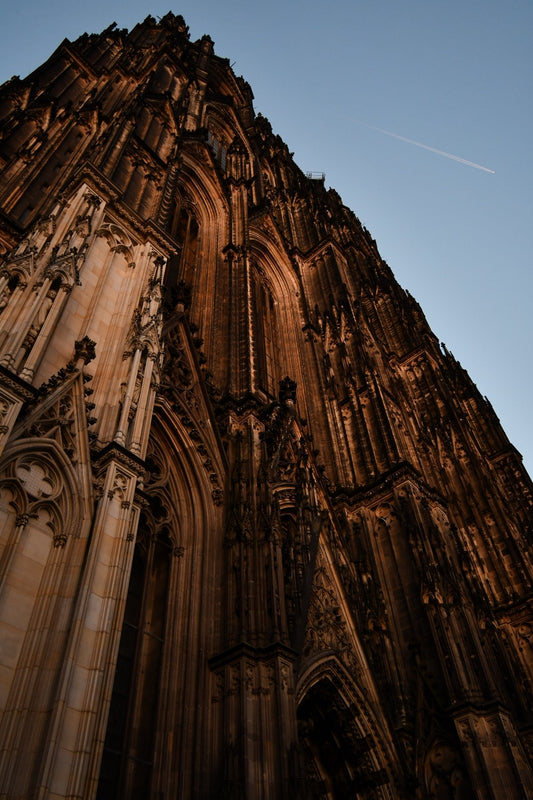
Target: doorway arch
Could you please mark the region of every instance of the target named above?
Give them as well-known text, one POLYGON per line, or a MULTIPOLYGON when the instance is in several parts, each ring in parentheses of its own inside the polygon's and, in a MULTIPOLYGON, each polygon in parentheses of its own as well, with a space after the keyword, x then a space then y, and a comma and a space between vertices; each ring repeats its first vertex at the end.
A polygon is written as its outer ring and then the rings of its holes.
POLYGON ((297 716, 299 737, 309 795, 314 800, 392 800, 398 796, 393 766, 396 760, 391 742, 387 740, 387 732, 381 729, 364 699, 360 690, 334 655, 331 654, 309 668, 300 679, 297 694, 297 716))

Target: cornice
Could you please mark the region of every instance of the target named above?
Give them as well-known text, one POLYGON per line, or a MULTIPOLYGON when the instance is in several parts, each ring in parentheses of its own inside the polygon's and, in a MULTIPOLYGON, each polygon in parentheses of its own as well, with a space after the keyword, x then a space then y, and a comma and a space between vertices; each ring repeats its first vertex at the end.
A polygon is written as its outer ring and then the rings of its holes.
POLYGON ((210 668, 215 671, 222 667, 244 658, 256 661, 266 662, 276 658, 280 658, 291 661, 295 661, 298 657, 297 651, 281 642, 274 642, 265 646, 256 646, 244 641, 210 658, 209 663, 210 668))
POLYGON ((438 502, 444 506, 448 505, 446 499, 439 492, 424 481, 420 472, 409 463, 404 461, 400 463, 371 483, 363 487, 352 487, 336 486, 330 490, 330 498, 334 508, 348 507, 353 508, 360 505, 371 504, 381 497, 385 492, 389 492, 407 482, 415 483, 420 492, 429 500, 438 502))
POLYGON ((108 466, 112 461, 116 461, 128 469, 137 474, 143 474, 146 468, 145 461, 128 450, 116 442, 111 442, 100 450, 93 450, 92 458, 94 466, 98 471, 108 466))
POLYGON ((4 367, 5 366, 0 365, 0 380, 4 387, 13 393, 17 399, 25 401, 33 401, 38 397, 39 393, 38 389, 37 389, 22 379, 17 375, 4 367))

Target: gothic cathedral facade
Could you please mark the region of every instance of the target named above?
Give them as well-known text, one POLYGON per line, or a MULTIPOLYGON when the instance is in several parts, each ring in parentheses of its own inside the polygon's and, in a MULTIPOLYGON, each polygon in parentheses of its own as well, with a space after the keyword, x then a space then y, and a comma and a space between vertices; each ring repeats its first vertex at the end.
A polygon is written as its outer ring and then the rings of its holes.
POLYGON ((254 112, 250 87, 215 53, 209 36, 192 43, 182 17, 168 16, 62 43, 48 61, 23 81, 13 77, 0 91, 0 797, 12 800, 213 800, 526 800, 533 797, 532 484, 490 405, 458 362, 436 339, 415 300, 398 285, 367 230, 324 182, 304 175, 265 118, 254 112))

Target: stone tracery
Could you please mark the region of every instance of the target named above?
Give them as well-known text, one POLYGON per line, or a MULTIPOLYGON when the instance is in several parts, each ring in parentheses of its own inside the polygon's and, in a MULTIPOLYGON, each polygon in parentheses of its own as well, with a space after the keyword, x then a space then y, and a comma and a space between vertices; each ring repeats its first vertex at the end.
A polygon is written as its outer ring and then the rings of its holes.
POLYGON ((398 285, 370 235, 335 192, 300 171, 266 119, 253 110, 251 88, 214 54, 209 36, 191 43, 183 19, 169 14, 159 21, 150 17, 130 32, 115 29, 64 44, 41 69, 0 89, 8 110, 0 150, 0 326, 0 632, 9 646, 0 652, 0 695, 5 702, 0 733, 0 778, 8 798, 43 795, 82 797, 266 797, 466 800, 474 790, 489 797, 504 779, 516 795, 533 792, 530 766, 533 669, 530 598, 533 566, 529 549, 533 487, 489 406, 451 354, 435 339, 414 299, 398 285))

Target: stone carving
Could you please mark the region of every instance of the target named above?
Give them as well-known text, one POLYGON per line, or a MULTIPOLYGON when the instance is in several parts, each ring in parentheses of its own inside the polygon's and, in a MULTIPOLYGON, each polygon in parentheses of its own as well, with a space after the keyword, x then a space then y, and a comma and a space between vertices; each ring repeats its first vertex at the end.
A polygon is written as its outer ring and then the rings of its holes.
POLYGON ((0 397, 0 434, 8 431, 8 427, 5 423, 8 413, 13 404, 6 399, 0 397))
POLYGON ((426 756, 425 765, 425 777, 427 796, 431 800, 468 800, 472 795, 465 776, 464 767, 460 754, 456 748, 448 742, 440 740, 433 743, 426 756))
POLYGON ((54 483, 48 471, 38 462, 23 462, 16 468, 15 473, 22 483, 29 496, 34 499, 42 497, 50 497, 54 491, 54 483))
POLYGON ((313 597, 309 611, 309 617, 303 653, 307 656, 320 651, 333 651, 343 660, 353 666, 353 657, 351 651, 351 645, 346 621, 324 566, 319 565, 315 572, 313 597))
POLYGON ((108 492, 109 499, 117 498, 122 501, 125 500, 126 495, 128 492, 131 480, 130 476, 117 470, 113 479, 112 487, 108 492))
POLYGON ((471 770, 478 796, 533 797, 532 769, 524 754, 531 746, 533 531, 531 482, 491 408, 463 369, 430 330, 416 301, 399 286, 371 236, 333 190, 302 172, 270 125, 253 107, 251 90, 206 39, 191 42, 183 20, 149 17, 130 33, 114 27, 61 45, 42 70, 0 87, 0 383, 0 481, 1 659, 0 782, 15 797, 39 797, 52 787, 57 796, 138 796, 261 797, 466 800, 461 777, 471 770), (30 603, 17 601, 28 573, 35 577, 30 603), (84 386, 93 360, 93 394, 84 386))
POLYGON ((64 479, 54 457, 54 446, 50 448, 44 445, 41 451, 35 446, 36 439, 30 439, 31 445, 24 447, 25 440, 21 439, 19 453, 9 459, 0 476, 0 484, 10 488, 12 492, 11 506, 16 512, 15 527, 26 527, 39 519, 52 534, 52 543, 54 547, 63 547, 69 535, 76 533, 72 526, 74 522, 73 514, 74 510, 69 498, 72 487, 67 491, 64 479))

